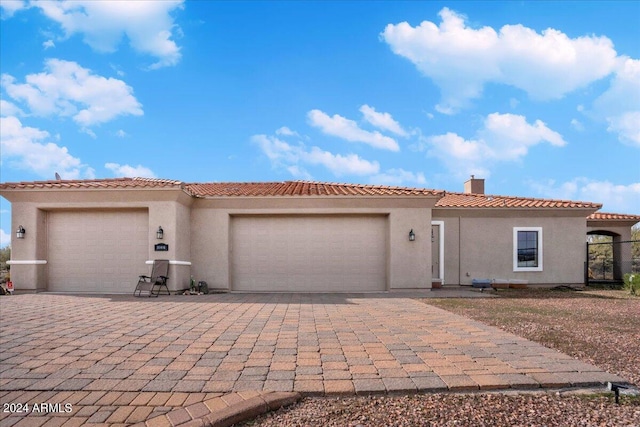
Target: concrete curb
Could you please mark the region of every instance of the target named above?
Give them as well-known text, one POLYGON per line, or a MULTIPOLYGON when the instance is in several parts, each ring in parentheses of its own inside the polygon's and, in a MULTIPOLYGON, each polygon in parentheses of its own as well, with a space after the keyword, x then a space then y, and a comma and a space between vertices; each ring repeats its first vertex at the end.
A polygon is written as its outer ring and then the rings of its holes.
POLYGON ((266 413, 297 402, 302 398, 302 394, 295 392, 240 392, 232 393, 171 411, 165 414, 148 420, 135 426, 143 427, 228 427, 234 424, 252 419, 266 413))

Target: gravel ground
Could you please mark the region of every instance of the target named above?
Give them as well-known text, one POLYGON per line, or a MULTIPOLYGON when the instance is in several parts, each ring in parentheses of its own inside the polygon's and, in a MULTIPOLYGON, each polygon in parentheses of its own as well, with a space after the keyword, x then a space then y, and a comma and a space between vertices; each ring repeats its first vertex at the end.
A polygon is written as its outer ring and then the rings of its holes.
MULTIPOLYGON (((587 394, 563 394, 550 392, 522 393, 448 394, 418 394, 402 396, 383 396, 332 398, 306 398, 294 406, 270 413, 244 424, 251 427, 322 426, 368 427, 373 426, 544 426, 640 426, 640 397, 621 396, 621 405, 615 405, 612 395, 594 392, 587 394)), ((630 297, 621 291, 593 291, 585 292, 527 291, 501 291, 500 298, 482 299, 428 299, 422 301, 501 328, 515 334, 551 347, 625 378, 636 385, 640 383, 640 298, 630 297)))
POLYGON ((527 426, 566 426, 631 426, 636 427, 640 425, 640 398, 621 397, 621 405, 616 405, 611 397, 595 395, 584 396, 544 393, 513 395, 512 394, 466 394, 437 394, 398 396, 382 396, 334 399, 328 398, 307 398, 297 405, 268 414, 243 425, 259 427, 284 427, 288 426, 325 427, 432 426, 472 426, 476 427, 527 426))

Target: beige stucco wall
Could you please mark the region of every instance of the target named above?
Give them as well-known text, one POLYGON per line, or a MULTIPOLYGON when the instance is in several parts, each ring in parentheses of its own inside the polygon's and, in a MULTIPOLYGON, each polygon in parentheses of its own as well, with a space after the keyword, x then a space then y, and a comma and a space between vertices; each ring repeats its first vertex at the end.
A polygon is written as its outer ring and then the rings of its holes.
MULTIPOLYGON (((188 287, 190 271, 190 207, 192 198, 179 189, 145 190, 62 190, 5 192, 1 194, 12 203, 12 229, 22 225, 26 230, 25 239, 16 239, 14 230, 12 237, 11 277, 17 292, 34 292, 47 290, 47 265, 42 263, 47 263, 47 212, 55 211, 92 209, 90 210, 147 209, 149 217, 148 261, 157 258, 167 258, 171 260, 169 287, 174 290, 188 287), (163 242, 169 244, 169 252, 154 252, 154 245, 159 242, 156 238, 156 230, 161 224, 166 234, 163 242)), ((149 265, 141 265, 132 277, 132 293, 138 275, 149 270, 149 265)))
MULTIPOLYGON (((188 287, 191 274, 196 281, 205 280, 212 289, 228 290, 230 285, 230 216, 235 215, 318 215, 380 214, 386 216, 388 221, 387 289, 391 291, 404 289, 427 288, 431 287, 431 259, 430 232, 431 211, 438 197, 273 197, 201 199, 192 198, 178 189, 50 190, 4 191, 2 195, 12 203, 12 228, 23 225, 27 231, 26 239, 12 238, 12 278, 18 291, 34 292, 47 290, 47 265, 42 263, 47 262, 47 212, 64 210, 81 211, 85 209, 97 210, 144 209, 148 212, 148 262, 159 257, 171 260, 169 288, 174 291, 188 287), (169 244, 169 251, 155 252, 154 245, 160 242, 169 244), (164 238, 161 242, 155 238, 158 225, 164 229, 164 238), (416 242, 407 241, 410 228, 416 233, 416 242)), ((138 274, 149 269, 147 264, 132 274, 132 290, 138 274)))
POLYGON ((12 227, 11 254, 12 260, 19 260, 18 263, 11 264, 10 271, 11 279, 14 284, 16 291, 36 292, 46 290, 46 248, 47 244, 46 225, 46 212, 38 209, 37 204, 28 202, 12 206, 12 227), (16 239, 15 231, 21 224, 26 230, 24 239, 16 239))
POLYGON ((585 218, 590 213, 577 210, 561 212, 557 211, 497 210, 447 210, 435 209, 434 220, 442 220, 445 224, 444 260, 445 268, 445 283, 452 284, 470 285, 474 278, 488 279, 525 280, 532 284, 552 285, 557 284, 580 284, 584 282, 585 243, 587 227, 585 218), (543 271, 513 271, 513 227, 542 227, 543 243, 543 271))
POLYGON ((430 234, 431 209, 435 203, 436 198, 352 198, 343 196, 334 198, 329 197, 279 198, 241 198, 199 199, 194 203, 191 214, 192 271, 196 280, 206 280, 210 289, 229 290, 231 285, 229 252, 230 238, 230 218, 235 215, 331 215, 380 214, 388 216, 389 244, 387 266, 387 289, 391 291, 404 289, 431 288, 431 259, 430 234), (408 234, 411 228, 416 234, 416 242, 408 242, 408 234))

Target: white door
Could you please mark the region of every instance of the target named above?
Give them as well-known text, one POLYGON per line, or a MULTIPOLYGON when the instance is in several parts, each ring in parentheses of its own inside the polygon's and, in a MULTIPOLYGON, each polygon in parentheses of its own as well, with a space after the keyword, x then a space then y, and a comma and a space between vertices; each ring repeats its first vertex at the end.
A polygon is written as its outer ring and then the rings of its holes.
POLYGON ((66 292, 117 293, 133 293, 139 274, 149 274, 149 269, 145 264, 149 253, 148 230, 148 215, 146 210, 119 210, 117 211, 59 211, 49 212, 47 216, 48 226, 47 252, 48 290, 66 292))
POLYGON ((432 268, 432 279, 436 282, 444 283, 444 221, 432 221, 431 226, 431 248, 432 258, 431 262, 432 268))
POLYGON ((231 223, 231 271, 232 291, 288 292, 356 292, 381 291, 386 290, 387 216, 346 216, 326 215, 282 216, 234 216, 231 223))

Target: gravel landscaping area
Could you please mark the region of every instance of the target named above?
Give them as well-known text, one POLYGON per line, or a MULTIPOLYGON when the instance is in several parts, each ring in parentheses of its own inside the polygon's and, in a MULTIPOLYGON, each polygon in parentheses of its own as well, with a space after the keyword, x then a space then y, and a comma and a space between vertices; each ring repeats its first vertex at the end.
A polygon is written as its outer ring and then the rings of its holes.
POLYGON ((292 426, 354 427, 405 426, 471 426, 475 427, 556 426, 596 426, 637 427, 640 423, 640 403, 637 399, 624 401, 622 405, 615 405, 609 397, 597 396, 562 396, 544 393, 509 395, 497 394, 441 394, 398 396, 382 396, 334 399, 307 398, 297 405, 274 412, 245 424, 245 426, 275 427, 292 426))
MULTIPOLYGON (((595 391, 589 393, 527 392, 457 394, 417 394, 401 396, 384 396, 329 398, 306 398, 296 405, 271 413, 245 424, 249 426, 419 426, 423 425, 458 426, 640 426, 640 397, 623 396, 619 405, 615 404, 612 394, 595 391)), ((500 298, 480 299, 424 299, 423 302, 484 322, 565 353, 618 375, 635 384, 640 384, 640 364, 637 359, 640 352, 640 298, 630 296, 623 291, 607 290, 572 291, 550 290, 506 290, 499 293, 500 298)))

